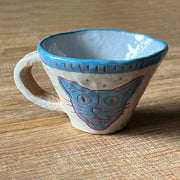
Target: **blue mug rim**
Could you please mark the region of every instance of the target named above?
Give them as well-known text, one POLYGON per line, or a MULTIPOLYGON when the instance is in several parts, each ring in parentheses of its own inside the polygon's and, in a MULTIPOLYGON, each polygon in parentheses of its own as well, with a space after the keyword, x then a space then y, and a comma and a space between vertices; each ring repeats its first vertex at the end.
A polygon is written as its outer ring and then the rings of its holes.
POLYGON ((144 68, 153 64, 156 64, 163 59, 163 58, 166 54, 168 50, 168 45, 164 41, 157 39, 145 34, 130 32, 122 30, 110 29, 78 29, 80 30, 75 30, 71 31, 56 33, 45 37, 41 40, 40 41, 37 46, 37 50, 40 55, 41 59, 42 62, 51 67, 54 68, 66 71, 80 72, 91 73, 117 73, 121 71, 126 72, 137 70, 144 68), (43 41, 50 38, 54 36, 61 35, 70 34, 79 32, 83 32, 81 31, 109 31, 124 32, 130 34, 138 35, 142 35, 149 38, 162 44, 164 48, 161 49, 161 50, 151 54, 147 56, 144 56, 139 58, 135 58, 127 60, 118 60, 96 59, 85 59, 69 57, 65 57, 57 55, 52 54, 45 50, 41 45, 43 41), (138 68, 137 66, 138 63, 138 68), (106 71, 105 69, 106 66, 106 71))

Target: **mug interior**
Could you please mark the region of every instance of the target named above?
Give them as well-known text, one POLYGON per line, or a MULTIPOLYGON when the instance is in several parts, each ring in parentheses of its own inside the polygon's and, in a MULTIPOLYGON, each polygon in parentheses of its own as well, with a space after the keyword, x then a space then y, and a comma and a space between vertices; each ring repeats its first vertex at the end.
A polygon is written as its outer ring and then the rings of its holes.
POLYGON ((163 50, 167 45, 162 41, 158 40, 146 35, 127 32, 126 31, 112 30, 80 30, 78 31, 56 34, 48 37, 41 41, 41 47, 49 53, 58 56, 74 58, 85 59, 93 59, 116 60, 128 60, 146 57, 157 53, 163 50))

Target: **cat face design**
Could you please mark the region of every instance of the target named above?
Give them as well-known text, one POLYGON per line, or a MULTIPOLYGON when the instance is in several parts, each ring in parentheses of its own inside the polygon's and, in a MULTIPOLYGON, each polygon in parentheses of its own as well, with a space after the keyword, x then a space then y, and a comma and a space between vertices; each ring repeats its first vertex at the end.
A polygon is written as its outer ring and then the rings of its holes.
POLYGON ((95 90, 89 89, 78 84, 78 83, 71 81, 59 76, 58 79, 60 85, 65 92, 69 99, 66 99, 67 103, 67 105, 69 105, 73 107, 74 111, 80 119, 84 121, 87 125, 93 129, 98 130, 103 130, 107 128, 116 120, 122 115, 128 104, 128 101, 130 98, 134 93, 140 84, 144 76, 140 76, 125 84, 116 88, 107 90, 95 90))

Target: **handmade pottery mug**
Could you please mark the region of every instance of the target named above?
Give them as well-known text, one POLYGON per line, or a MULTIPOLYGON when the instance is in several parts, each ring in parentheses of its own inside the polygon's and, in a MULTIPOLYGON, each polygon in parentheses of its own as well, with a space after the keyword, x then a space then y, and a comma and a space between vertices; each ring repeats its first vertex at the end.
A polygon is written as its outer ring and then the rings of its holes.
POLYGON ((14 71, 14 76, 15 82, 18 88, 25 96, 28 99, 34 103, 50 110, 64 111, 69 117, 73 126, 83 131, 95 134, 108 134, 120 130, 126 125, 132 114, 150 79, 167 52, 168 48, 166 43, 146 35, 117 30, 97 29, 85 29, 51 35, 46 37, 40 41, 37 47, 37 51, 31 53, 27 55, 18 62, 14 71), (31 67, 41 60, 43 66, 49 77, 58 95, 58 97, 43 90, 36 83, 31 73, 31 67))

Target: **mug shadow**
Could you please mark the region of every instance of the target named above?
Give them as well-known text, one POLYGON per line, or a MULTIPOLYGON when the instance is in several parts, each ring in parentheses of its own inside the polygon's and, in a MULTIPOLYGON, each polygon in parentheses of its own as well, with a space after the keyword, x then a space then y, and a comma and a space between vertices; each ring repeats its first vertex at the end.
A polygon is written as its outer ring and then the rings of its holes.
POLYGON ((115 134, 117 135, 124 134, 132 136, 140 135, 139 136, 151 135, 156 134, 154 135, 171 136, 175 136, 180 137, 180 111, 176 110, 169 110, 159 111, 151 110, 147 111, 143 110, 139 110, 135 111, 129 122, 123 130, 116 133, 115 134))

